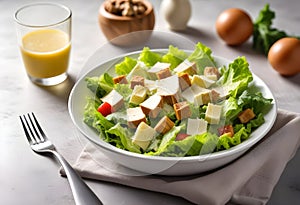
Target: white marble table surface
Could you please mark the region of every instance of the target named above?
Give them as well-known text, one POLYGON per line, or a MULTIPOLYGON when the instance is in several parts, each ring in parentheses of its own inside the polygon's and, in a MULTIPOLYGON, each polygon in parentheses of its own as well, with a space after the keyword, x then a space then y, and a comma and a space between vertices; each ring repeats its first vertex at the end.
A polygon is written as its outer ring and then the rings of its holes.
MULTIPOLYGON (((102 0, 64 0, 55 0, 68 6, 73 10, 73 27, 72 54, 68 80, 57 86, 45 88, 31 83, 26 75, 16 42, 13 14, 16 9, 32 0, 14 0, 10 1, 0 0, 0 104, 0 191, 1 195, 0 204, 7 205, 32 204, 75 204, 66 178, 60 177, 58 172, 59 164, 53 159, 38 155, 31 151, 26 141, 17 115, 31 111, 35 112, 58 149, 63 154, 67 146, 73 146, 75 152, 80 152, 84 143, 80 138, 68 114, 67 103, 69 93, 76 80, 77 76, 89 57, 98 48, 107 41, 97 25, 97 13, 102 0)), ((226 8, 239 7, 248 11, 254 19, 262 7, 269 1, 272 10, 276 11, 276 19, 273 25, 292 34, 300 34, 300 4, 298 0, 242 1, 229 0, 225 1, 217 0, 191 0, 192 6, 192 17, 189 22, 189 27, 184 31, 179 33, 195 42, 200 41, 211 47, 215 54, 231 59, 241 55, 246 56, 254 73, 264 80, 273 92, 280 108, 300 113, 300 74, 289 78, 284 78, 273 71, 264 56, 253 51, 250 42, 240 47, 227 47, 216 35, 214 23, 219 13, 226 8)), ((123 204, 175 204, 190 204, 183 199, 163 194, 145 191, 109 183, 87 180, 89 185, 103 201, 106 205, 123 204)), ((272 205, 287 204, 300 204, 300 150, 289 163, 273 192, 268 204, 272 205)), ((164 31, 169 31, 159 12, 160 0, 150 0, 155 6, 156 21, 155 30, 164 31)), ((71 155, 66 155, 68 161, 73 163, 77 156, 71 155)))

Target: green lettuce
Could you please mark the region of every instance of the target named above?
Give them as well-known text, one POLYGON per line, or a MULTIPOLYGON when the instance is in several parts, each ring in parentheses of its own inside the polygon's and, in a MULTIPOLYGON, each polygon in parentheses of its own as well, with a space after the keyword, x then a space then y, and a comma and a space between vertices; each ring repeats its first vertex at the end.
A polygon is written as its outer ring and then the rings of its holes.
MULTIPOLYGON (((272 27, 272 22, 275 17, 275 12, 271 10, 270 11, 269 4, 266 4, 262 10, 260 12, 257 18, 254 23, 253 40, 253 48, 258 51, 263 53, 267 56, 270 48, 276 41, 284 37, 288 37, 288 34, 284 31, 272 27)), ((295 37, 299 39, 300 39, 300 37, 295 37)))
POLYGON ((203 74, 205 66, 206 67, 216 67, 216 65, 213 56, 212 58, 212 53, 211 49, 200 42, 198 42, 195 47, 194 51, 193 52, 187 59, 191 62, 195 62, 197 66, 198 71, 198 74, 203 74))
POLYGON ((243 108, 244 109, 251 108, 256 115, 260 114, 261 113, 266 113, 266 111, 268 111, 273 100, 272 99, 268 99, 263 96, 261 92, 251 92, 251 90, 245 90, 238 99, 237 102, 238 106, 243 108))
POLYGON ((224 101, 222 110, 223 114, 222 117, 223 115, 226 121, 226 124, 228 124, 228 122, 233 121, 238 115, 242 110, 242 107, 238 105, 236 98, 230 97, 228 99, 224 101))
POLYGON ((124 149, 133 152, 137 153, 141 153, 140 149, 137 145, 133 144, 130 136, 134 135, 127 129, 121 126, 120 123, 118 123, 105 132, 110 136, 107 141, 108 142, 115 145, 117 147, 121 149, 124 149))
POLYGON ((177 134, 181 131, 182 127, 180 126, 175 126, 177 127, 173 127, 169 132, 164 135, 160 144, 156 153, 157 154, 162 153, 168 146, 170 144, 175 141, 177 134))
POLYGON ((170 69, 172 70, 176 67, 188 57, 188 55, 182 50, 178 49, 178 48, 171 45, 169 47, 168 53, 163 56, 162 57, 161 61, 166 63, 170 63, 171 64, 170 69))
POLYGON ((106 141, 109 139, 106 134, 105 131, 109 129, 114 126, 114 124, 105 118, 101 113, 97 111, 98 106, 100 105, 100 101, 98 101, 92 98, 88 98, 87 101, 87 103, 84 109, 84 119, 83 119, 86 124, 93 128, 99 133, 101 138, 106 141))
POLYGON ((182 140, 177 141, 173 140, 168 141, 168 143, 166 143, 156 152, 152 153, 152 155, 160 156, 177 157, 190 156, 194 156, 206 154, 211 153, 215 150, 218 140, 218 136, 214 134, 208 132, 200 135, 197 135, 189 136, 182 140))
POLYGON ((134 59, 129 57, 125 57, 123 61, 120 63, 115 65, 115 70, 116 74, 121 75, 125 75, 130 73, 132 69, 136 66, 137 62, 138 61, 134 59))
POLYGON ((144 47, 138 59, 143 62, 148 66, 152 66, 156 63, 160 61, 161 61, 162 56, 159 54, 155 52, 151 51, 149 47, 144 47))
POLYGON ((251 131, 252 131, 262 125, 265 121, 264 117, 262 113, 259 113, 256 117, 256 118, 250 121, 247 125, 248 127, 249 125, 249 130, 251 127, 251 131))
POLYGON ((127 123, 127 114, 125 109, 122 110, 117 112, 114 112, 106 116, 106 118, 110 121, 116 123, 114 124, 120 123, 122 125, 127 125, 128 121, 127 123))
POLYGON ((123 84, 117 83, 119 84, 115 84, 114 88, 121 96, 122 94, 123 100, 127 103, 129 103, 130 97, 132 93, 133 90, 131 89, 129 84, 123 84))
POLYGON ((109 74, 105 73, 98 77, 86 77, 85 80, 87 84, 87 87, 99 98, 101 98, 106 95, 110 92, 112 91, 114 85, 112 77, 109 74))
POLYGON ((227 122, 232 121, 237 118, 238 114, 243 110, 247 109, 248 108, 252 109, 255 114, 258 115, 261 113, 266 113, 271 107, 272 102, 273 100, 264 97, 261 92, 256 92, 250 89, 248 89, 244 91, 243 92, 237 99, 233 97, 229 97, 228 99, 223 102, 223 110, 222 108, 223 115, 227 122))
POLYGON ((227 134, 224 134, 220 136, 218 141, 216 151, 220 151, 226 149, 228 149, 237 145, 248 139, 253 131, 260 126, 265 122, 264 117, 262 113, 261 113, 256 116, 256 117, 246 124, 236 124, 234 127, 234 133, 236 133, 232 137, 227 134))
POLYGON ((251 72, 249 68, 249 65, 245 57, 237 57, 233 62, 229 64, 228 68, 227 69, 224 65, 221 70, 222 77, 219 79, 218 84, 222 84, 220 85, 229 92, 229 95, 235 98, 248 88, 248 84, 253 80, 253 77, 251 72))
POLYGON ((227 134, 225 134, 219 137, 219 141, 218 139, 216 150, 219 151, 226 149, 230 149, 230 148, 235 146, 239 144, 243 141, 249 138, 250 135, 249 130, 248 130, 243 126, 241 126, 239 130, 235 132, 234 136, 232 137, 227 134))

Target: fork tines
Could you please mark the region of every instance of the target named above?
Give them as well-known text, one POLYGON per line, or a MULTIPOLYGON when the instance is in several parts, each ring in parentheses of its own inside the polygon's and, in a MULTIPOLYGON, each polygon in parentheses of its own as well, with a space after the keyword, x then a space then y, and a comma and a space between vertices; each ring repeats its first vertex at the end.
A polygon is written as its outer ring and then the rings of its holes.
POLYGON ((46 141, 45 140, 45 136, 46 137, 42 129, 35 116, 33 112, 29 113, 26 114, 28 115, 23 114, 25 115, 19 116, 19 117, 21 121, 24 131, 29 142, 32 142, 32 144, 35 144, 46 141))

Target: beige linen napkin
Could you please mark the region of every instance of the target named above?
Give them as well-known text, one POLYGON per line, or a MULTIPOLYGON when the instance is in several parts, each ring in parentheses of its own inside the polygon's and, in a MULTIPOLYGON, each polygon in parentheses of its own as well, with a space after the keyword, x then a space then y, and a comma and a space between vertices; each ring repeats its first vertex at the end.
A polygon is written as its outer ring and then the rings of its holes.
POLYGON ((76 162, 74 167, 82 177, 112 182, 138 188, 160 192, 182 197, 191 202, 198 204, 214 205, 231 204, 241 204, 246 205, 265 204, 268 200, 285 167, 289 160, 293 157, 300 145, 300 115, 283 110, 279 110, 275 124, 268 134, 256 146, 241 157, 233 162, 219 169, 209 173, 189 176, 172 177, 151 175, 143 176, 111 161, 103 154, 95 148, 93 144, 88 143, 81 153, 76 162))

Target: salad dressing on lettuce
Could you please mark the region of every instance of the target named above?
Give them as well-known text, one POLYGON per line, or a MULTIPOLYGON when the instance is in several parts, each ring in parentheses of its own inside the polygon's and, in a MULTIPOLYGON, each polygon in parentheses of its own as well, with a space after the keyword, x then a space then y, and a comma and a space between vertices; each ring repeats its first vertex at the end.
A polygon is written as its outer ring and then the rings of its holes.
POLYGON ((147 47, 143 49, 137 58, 125 57, 122 62, 111 68, 115 71, 114 77, 107 73, 97 76, 86 78, 87 87, 94 95, 88 98, 84 114, 84 122, 98 132, 101 139, 121 149, 146 155, 171 157, 193 156, 225 150, 239 144, 248 139, 253 131, 264 123, 264 116, 272 104, 272 99, 265 98, 260 91, 251 84, 253 77, 245 57, 238 57, 227 66, 217 67, 211 49, 199 42, 195 46, 194 52, 188 53, 171 45, 165 53, 158 53, 147 47))

